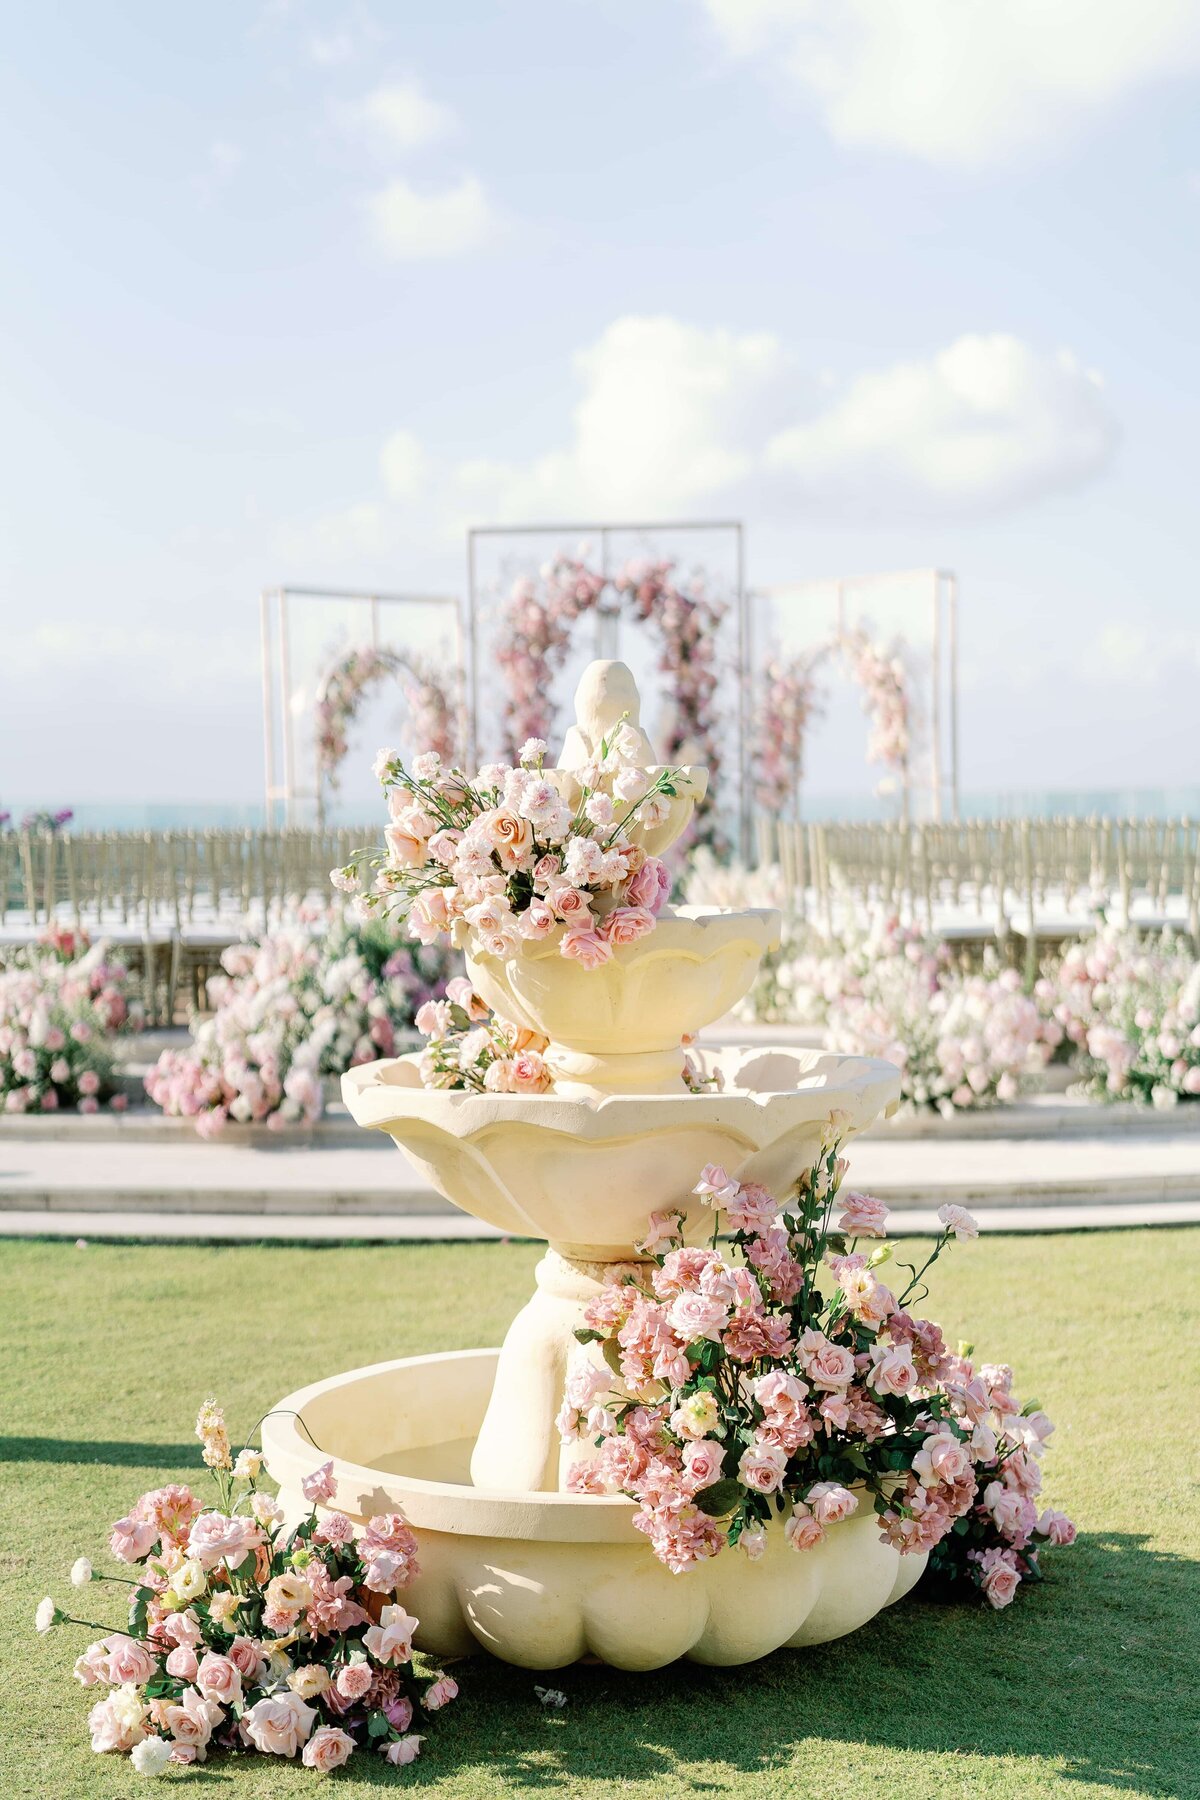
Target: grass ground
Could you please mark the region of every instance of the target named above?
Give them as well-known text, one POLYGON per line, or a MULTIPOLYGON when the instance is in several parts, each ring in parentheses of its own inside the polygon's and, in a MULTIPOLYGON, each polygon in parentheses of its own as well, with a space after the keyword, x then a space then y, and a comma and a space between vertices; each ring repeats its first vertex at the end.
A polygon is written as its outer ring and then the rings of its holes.
MULTIPOLYGON (((987 1240, 951 1253, 937 1272, 928 1311, 987 1358, 1014 1363, 1021 1395, 1036 1396, 1060 1425, 1048 1458, 1048 1496, 1080 1522, 1078 1546, 1047 1556, 1049 1579, 1003 1614, 913 1598, 843 1642, 722 1673, 684 1664, 644 1677, 579 1666, 549 1677, 570 1696, 565 1712, 547 1713, 533 1696, 534 1676, 480 1659, 457 1668, 463 1692, 413 1768, 391 1772, 363 1758, 333 1779, 369 1796, 406 1788, 458 1800, 537 1792, 574 1797, 711 1795, 929 1799, 934 1797, 1197 1796, 1197 1516, 1194 1503, 1195 1375, 1199 1232, 1136 1232, 987 1240)), ((320 1248, 7 1244, 0 1245, 0 1669, 0 1793, 4 1800, 116 1800, 141 1787, 127 1760, 92 1756, 83 1727, 90 1700, 69 1677, 79 1631, 33 1634, 32 1611, 43 1592, 71 1595, 65 1572, 80 1552, 101 1557, 108 1524, 145 1488, 172 1479, 203 1480, 190 1423, 205 1392, 224 1400, 232 1425, 249 1424, 273 1398, 325 1373, 398 1354, 496 1342, 530 1287, 534 1247, 489 1245, 320 1248)), ((237 1800, 309 1795, 321 1778, 258 1758, 220 1761, 166 1779, 237 1800)))

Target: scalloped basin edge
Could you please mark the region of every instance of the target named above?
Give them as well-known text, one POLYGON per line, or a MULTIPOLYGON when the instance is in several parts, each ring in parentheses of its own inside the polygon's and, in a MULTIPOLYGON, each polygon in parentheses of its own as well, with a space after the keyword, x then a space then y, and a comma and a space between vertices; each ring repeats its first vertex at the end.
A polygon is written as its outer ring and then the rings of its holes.
POLYGON ((622 1669, 646 1670, 686 1657, 705 1664, 732 1665, 752 1661, 782 1647, 803 1648, 845 1635, 912 1590, 925 1565, 923 1556, 901 1557, 880 1539, 873 1513, 865 1509, 832 1529, 813 1551, 794 1553, 775 1529, 758 1564, 731 1550, 679 1577, 660 1566, 631 1524, 632 1506, 626 1499, 474 1488, 466 1478, 467 1458, 492 1390, 498 1351, 483 1349, 397 1359, 330 1377, 288 1395, 262 1424, 265 1459, 289 1517, 307 1510, 298 1485, 319 1460, 332 1455, 338 1487, 334 1503, 360 1525, 374 1513, 402 1509, 419 1538, 421 1571, 402 1599, 421 1621, 416 1645, 440 1657, 484 1651, 530 1670, 557 1668, 591 1655, 622 1669))

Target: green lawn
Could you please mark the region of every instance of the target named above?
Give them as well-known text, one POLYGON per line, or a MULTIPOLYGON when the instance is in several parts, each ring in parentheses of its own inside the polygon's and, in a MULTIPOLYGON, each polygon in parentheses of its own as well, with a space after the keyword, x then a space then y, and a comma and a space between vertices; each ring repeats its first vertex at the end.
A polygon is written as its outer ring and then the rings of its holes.
MULTIPOLYGON (((1080 1522, 1079 1545, 1047 1556, 1049 1579, 1003 1614, 912 1599, 844 1642, 723 1673, 686 1665, 645 1677, 580 1666, 547 1678, 570 1696, 565 1712, 548 1715, 534 1698, 534 1676, 479 1659, 457 1667, 463 1692, 415 1767, 390 1773, 362 1758, 335 1779, 369 1796, 407 1787, 458 1800, 539 1791, 598 1800, 611 1794, 875 1797, 1197 1795, 1196 1514, 1194 1502, 1195 1360, 1200 1232, 1133 1232, 987 1240, 949 1253, 927 1309, 989 1359, 1012 1361, 1022 1395, 1037 1397, 1060 1425, 1048 1457, 1048 1495, 1080 1522)), ((0 1485, 0 1796, 79 1800, 132 1795, 142 1784, 125 1759, 93 1757, 83 1728, 90 1701, 69 1674, 84 1635, 69 1629, 38 1639, 31 1618, 42 1593, 71 1597, 66 1570, 80 1552, 101 1563, 107 1527, 146 1486, 203 1477, 190 1427, 198 1401, 210 1390, 225 1402, 232 1426, 247 1425, 279 1395, 324 1373, 404 1353, 496 1342, 531 1285, 532 1245, 320 1248, 89 1245, 0 1243, 0 1428, 4 1464, 0 1485)), ((309 1794, 323 1778, 258 1758, 220 1761, 166 1780, 247 1800, 309 1794)))

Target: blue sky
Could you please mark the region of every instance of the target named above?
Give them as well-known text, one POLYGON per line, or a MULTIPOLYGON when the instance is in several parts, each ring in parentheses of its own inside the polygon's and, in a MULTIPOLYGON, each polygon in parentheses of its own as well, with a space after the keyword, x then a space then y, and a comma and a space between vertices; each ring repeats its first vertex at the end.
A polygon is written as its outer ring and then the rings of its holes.
MULTIPOLYGON (((745 517, 757 583, 937 564, 957 570, 962 585, 963 777, 967 788, 1184 784, 1199 779, 1194 726, 1200 635, 1194 564, 1200 12, 1190 0, 1012 0, 1003 8, 958 0, 710 0, 391 7, 75 4, 14 14, 0 87, 0 138, 8 174, 0 204, 0 482, 0 799, 257 798, 261 780, 257 591, 276 580, 460 589, 464 521, 617 512, 745 517)), ((814 785, 838 785, 843 737, 814 754, 814 785)))

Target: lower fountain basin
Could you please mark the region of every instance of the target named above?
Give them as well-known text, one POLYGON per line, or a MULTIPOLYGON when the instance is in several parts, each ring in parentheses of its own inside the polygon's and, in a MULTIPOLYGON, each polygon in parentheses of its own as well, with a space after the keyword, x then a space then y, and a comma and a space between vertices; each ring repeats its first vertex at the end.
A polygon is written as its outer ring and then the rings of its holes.
POLYGON ((650 1211, 682 1207, 692 1239, 711 1234, 713 1214, 689 1196, 701 1169, 708 1162, 721 1163, 735 1179, 760 1182, 781 1200, 799 1175, 816 1161, 823 1129, 834 1108, 845 1114, 844 1136, 852 1136, 898 1106, 900 1077, 894 1066, 881 1060, 781 1047, 704 1052, 696 1058, 705 1074, 717 1077, 719 1088, 694 1094, 610 1095, 600 1100, 571 1099, 551 1092, 526 1096, 426 1089, 420 1084, 417 1055, 363 1064, 342 1077, 342 1095, 357 1124, 387 1131, 436 1190, 464 1211, 510 1233, 547 1238, 565 1253, 618 1261, 644 1235, 650 1211))
POLYGON ((483 1349, 384 1362, 319 1381, 281 1400, 262 1425, 265 1460, 290 1518, 307 1512, 299 1481, 330 1455, 338 1486, 334 1504, 357 1522, 398 1507, 419 1537, 420 1575, 401 1598, 420 1621, 416 1646, 442 1658, 483 1650, 530 1670, 559 1668, 588 1655, 628 1671, 657 1668, 682 1657, 710 1665, 741 1665, 781 1648, 803 1648, 846 1635, 912 1589, 925 1566, 924 1556, 901 1556, 881 1541, 874 1515, 867 1508, 831 1529, 822 1543, 805 1553, 789 1549, 778 1526, 770 1531, 768 1550, 757 1564, 730 1550, 678 1577, 659 1564, 632 1525, 633 1504, 623 1498, 474 1488, 467 1474, 472 1447, 493 1389, 498 1351, 483 1349))

